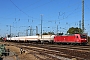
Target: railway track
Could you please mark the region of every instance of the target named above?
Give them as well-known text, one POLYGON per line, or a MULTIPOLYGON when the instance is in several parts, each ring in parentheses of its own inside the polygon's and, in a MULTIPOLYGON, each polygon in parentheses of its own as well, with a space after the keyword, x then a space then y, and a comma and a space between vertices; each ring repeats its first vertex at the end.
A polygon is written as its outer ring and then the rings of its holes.
POLYGON ((33 44, 25 43, 21 43, 22 45, 29 46, 27 45, 37 46, 38 48, 38 46, 42 48, 46 48, 44 47, 48 48, 46 47, 55 48, 65 49, 72 50, 76 50, 86 52, 90 52, 90 45, 83 46, 77 45, 59 45, 47 44, 33 44))
MULTIPOLYGON (((16 43, 16 44, 14 43, 15 45, 17 45, 18 47, 21 47, 27 50, 33 50, 34 52, 31 53, 30 51, 30 54, 34 54, 37 57, 39 58, 38 55, 44 55, 47 56, 48 58, 45 58, 49 60, 60 60, 60 59, 63 59, 63 57, 66 57, 66 59, 70 60, 69 59, 72 59, 72 58, 77 58, 77 60, 85 60, 86 59, 86 60, 90 60, 90 46, 89 45, 88 46, 74 46, 74 45, 49 45, 49 44, 29 44, 29 43, 16 43), (68 59, 68 58, 70 58, 68 59), (36 52, 36 53, 35 53, 36 52), (62 57, 61 56, 62 56, 62 57)), ((40 58, 41 60, 44 60, 40 58)), ((65 60, 65 59, 64 60, 65 60)))
MULTIPOLYGON (((89 55, 90 57, 90 49, 89 45, 87 46, 77 46, 69 45, 71 46, 63 45, 52 45, 54 46, 50 45, 45 45, 47 44, 43 45, 39 44, 38 45, 36 44, 32 44, 32 46, 34 46, 47 49, 51 50, 56 51, 55 53, 57 54, 55 55, 62 56, 70 58, 74 58, 74 57, 78 59, 79 60, 85 60, 83 59, 89 60, 90 59, 89 55)), ((28 44, 25 45, 28 46, 28 44)))

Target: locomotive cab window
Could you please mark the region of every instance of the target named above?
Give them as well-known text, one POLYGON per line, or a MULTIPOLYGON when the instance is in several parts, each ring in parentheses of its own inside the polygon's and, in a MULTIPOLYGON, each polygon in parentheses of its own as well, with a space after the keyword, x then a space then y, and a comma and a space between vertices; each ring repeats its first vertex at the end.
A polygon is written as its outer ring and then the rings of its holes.
POLYGON ((81 38, 87 38, 87 36, 85 35, 80 35, 81 38))
POLYGON ((78 36, 75 37, 78 38, 78 36))

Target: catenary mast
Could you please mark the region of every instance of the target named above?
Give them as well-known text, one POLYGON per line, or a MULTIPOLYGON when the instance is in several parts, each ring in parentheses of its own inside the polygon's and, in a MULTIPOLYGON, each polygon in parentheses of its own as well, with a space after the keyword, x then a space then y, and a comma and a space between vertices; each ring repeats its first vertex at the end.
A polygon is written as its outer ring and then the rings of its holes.
POLYGON ((84 34, 84 0, 82 0, 82 28, 84 34))

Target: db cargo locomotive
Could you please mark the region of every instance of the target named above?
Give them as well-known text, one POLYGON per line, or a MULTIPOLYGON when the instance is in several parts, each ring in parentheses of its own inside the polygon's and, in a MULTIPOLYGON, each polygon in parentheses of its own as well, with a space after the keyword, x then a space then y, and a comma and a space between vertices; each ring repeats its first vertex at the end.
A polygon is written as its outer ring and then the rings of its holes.
POLYGON ((64 44, 62 43, 71 44, 85 44, 83 45, 87 44, 88 40, 87 39, 87 35, 85 34, 75 34, 71 35, 42 35, 42 39, 40 35, 34 36, 29 36, 15 37, 11 37, 7 38, 9 37, 5 38, 6 41, 15 41, 22 42, 20 41, 27 42, 42 42, 40 43, 48 42, 53 43, 51 42, 56 43, 60 43, 64 44))
POLYGON ((54 38, 54 42, 61 43, 76 44, 80 44, 84 45, 87 44, 88 40, 87 39, 87 35, 83 34, 75 34, 71 35, 61 35, 63 36, 59 35, 55 36, 54 38))

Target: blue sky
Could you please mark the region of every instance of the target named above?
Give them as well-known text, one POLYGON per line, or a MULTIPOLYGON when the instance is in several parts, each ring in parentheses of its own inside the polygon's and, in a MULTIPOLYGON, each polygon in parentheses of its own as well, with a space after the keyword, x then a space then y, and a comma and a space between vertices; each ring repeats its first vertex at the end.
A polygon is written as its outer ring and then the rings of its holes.
MULTIPOLYGON (((57 29, 57 28, 56 28, 58 24, 58 27, 59 32, 62 32, 67 33, 65 32, 69 29, 67 28, 74 27, 79 27, 79 21, 82 20, 82 0, 0 0, 0 26, 1 26, 0 30, 0 34, 1 36, 5 36, 6 34, 10 34, 10 25, 12 26, 11 28, 11 32, 13 35, 17 35, 18 32, 20 32, 20 35, 25 35, 26 33, 26 29, 29 29, 29 26, 32 26, 32 30, 33 29, 37 28, 35 27, 38 26, 38 30, 40 34, 41 15, 42 15, 42 20, 43 20, 42 24, 43 26, 43 30, 44 32, 53 31, 56 33, 57 29), (49 27, 51 28, 48 28, 49 27)), ((86 28, 85 32, 88 32, 88 35, 90 35, 90 16, 89 18, 90 14, 90 3, 89 3, 90 1, 88 0, 84 0, 85 2, 85 7, 84 5, 85 11, 84 10, 85 17, 84 15, 85 25, 85 30, 86 28)), ((34 32, 32 33, 35 33, 35 29, 34 32)), ((29 34, 29 31, 28 32, 29 34)))

